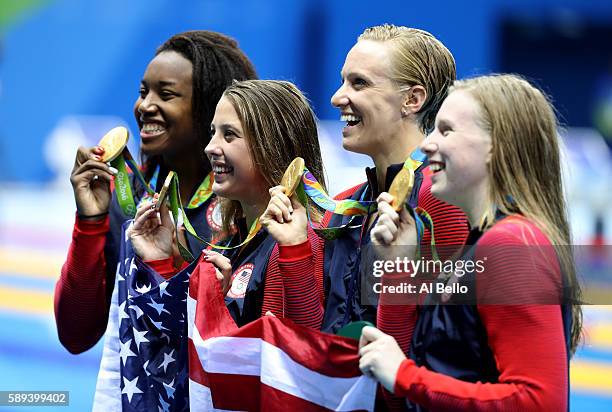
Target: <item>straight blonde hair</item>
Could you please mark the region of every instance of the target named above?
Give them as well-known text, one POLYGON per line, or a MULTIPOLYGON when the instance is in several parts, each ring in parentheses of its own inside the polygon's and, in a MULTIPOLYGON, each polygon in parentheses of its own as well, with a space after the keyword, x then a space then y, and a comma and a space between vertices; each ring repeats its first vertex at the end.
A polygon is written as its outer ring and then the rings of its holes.
POLYGON ((368 40, 388 43, 391 47, 391 77, 401 91, 408 90, 411 86, 419 85, 425 88, 427 94, 425 102, 418 113, 419 126, 423 133, 427 133, 433 129, 436 115, 443 101, 447 95, 448 89, 456 78, 456 68, 455 61, 450 51, 437 39, 427 31, 389 24, 384 24, 366 29, 358 38, 358 40, 368 40))
POLYGON ((562 273, 566 278, 570 296, 566 296, 572 305, 571 353, 572 355, 580 342, 582 328, 581 289, 577 279, 571 244, 571 236, 561 176, 561 159, 558 132, 559 126, 553 105, 542 92, 520 76, 507 74, 484 76, 455 82, 449 92, 460 90, 467 92, 478 102, 481 109, 481 126, 490 134, 492 142, 491 155, 488 165, 489 189, 489 206, 480 223, 481 230, 485 230, 494 224, 497 210, 507 215, 520 214, 535 222, 547 236, 555 248, 562 273))

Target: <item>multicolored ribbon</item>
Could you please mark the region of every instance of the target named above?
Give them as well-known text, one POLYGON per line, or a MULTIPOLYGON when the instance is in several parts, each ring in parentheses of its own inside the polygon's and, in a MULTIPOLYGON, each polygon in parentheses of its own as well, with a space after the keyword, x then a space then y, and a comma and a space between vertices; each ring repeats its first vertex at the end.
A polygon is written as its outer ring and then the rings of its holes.
POLYGON ((332 213, 347 216, 366 215, 376 210, 377 206, 376 202, 350 199, 339 200, 335 200, 329 196, 321 185, 306 167, 302 176, 302 182, 304 191, 308 197, 314 201, 319 207, 332 213))
MULTIPOLYGON (((189 220, 185 212, 180 198, 179 183, 178 177, 175 173, 169 189, 169 196, 170 207, 174 220, 176 233, 178 233, 179 213, 185 228, 191 235, 199 241, 215 249, 228 250, 235 249, 243 246, 249 242, 262 228, 261 224, 258 217, 252 224, 244 241, 237 245, 233 246, 224 246, 211 243, 199 237, 189 220)), ((191 209, 197 207, 209 199, 212 194, 213 171, 211 172, 201 184, 188 205, 186 209, 191 209)), ((180 243, 177 235, 176 239, 177 245, 183 259, 190 262, 196 259, 187 248, 180 243)))
MULTIPOLYGON (((363 216, 371 214, 377 210, 377 203, 374 201, 366 201, 362 199, 366 191, 365 189, 360 200, 349 199, 339 200, 332 199, 325 191, 321 185, 306 167, 302 179, 304 191, 308 197, 312 199, 318 206, 332 213, 347 216, 353 216, 345 225, 334 227, 321 228, 313 226, 309 219, 311 226, 316 234, 320 237, 327 240, 334 240, 344 235, 346 231, 360 227, 363 225, 353 225, 353 221, 355 216, 363 216)), ((403 165, 403 168, 413 175, 425 160, 425 155, 419 150, 415 150, 406 160, 403 165)))

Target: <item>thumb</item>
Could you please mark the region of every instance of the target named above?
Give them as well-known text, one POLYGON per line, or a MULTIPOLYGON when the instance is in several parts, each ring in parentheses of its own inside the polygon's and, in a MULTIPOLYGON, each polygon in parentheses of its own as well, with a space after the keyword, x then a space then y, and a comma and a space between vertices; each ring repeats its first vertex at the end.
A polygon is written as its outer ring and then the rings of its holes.
POLYGON ((359 342, 359 349, 376 340, 386 335, 385 333, 374 327, 370 326, 363 327, 359 342))

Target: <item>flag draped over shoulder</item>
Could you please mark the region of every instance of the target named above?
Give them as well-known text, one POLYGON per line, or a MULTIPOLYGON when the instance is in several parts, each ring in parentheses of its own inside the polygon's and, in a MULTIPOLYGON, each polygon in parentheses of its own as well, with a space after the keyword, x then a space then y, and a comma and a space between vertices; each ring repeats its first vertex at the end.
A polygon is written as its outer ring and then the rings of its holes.
POLYGON ((118 339, 119 349, 118 359, 120 372, 121 408, 122 412, 139 411, 176 412, 189 410, 187 350, 186 300, 190 274, 195 266, 196 262, 167 281, 138 258, 135 254, 125 231, 129 222, 123 226, 124 241, 120 250, 120 261, 118 266, 116 284, 117 293, 116 310, 119 329, 118 336, 107 336, 107 338, 118 339))
POLYGON ((225 306, 223 296, 212 265, 202 261, 191 274, 187 301, 190 410, 194 412, 220 410, 265 411, 288 410, 311 411, 334 410, 341 411, 374 410, 376 383, 372 378, 362 375, 358 367, 357 341, 316 331, 295 324, 289 320, 265 316, 240 328, 236 325, 225 306))

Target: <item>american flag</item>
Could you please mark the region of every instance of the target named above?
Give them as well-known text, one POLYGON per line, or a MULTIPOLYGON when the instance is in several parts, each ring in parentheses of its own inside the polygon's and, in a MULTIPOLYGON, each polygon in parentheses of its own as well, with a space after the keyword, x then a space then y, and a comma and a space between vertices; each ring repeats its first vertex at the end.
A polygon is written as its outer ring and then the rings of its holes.
POLYGON ((225 305, 222 293, 212 265, 202 261, 195 269, 191 277, 187 304, 189 331, 190 402, 192 412, 225 410, 246 411, 371 411, 375 406, 376 382, 370 377, 362 375, 358 367, 357 341, 317 331, 295 324, 288 319, 265 316, 240 328, 235 323, 225 305))
POLYGON ((190 274, 197 261, 167 281, 136 256, 129 241, 125 238, 117 274, 120 357, 120 379, 122 410, 126 412, 152 411, 169 412, 189 410, 188 383, 186 301, 190 274))

